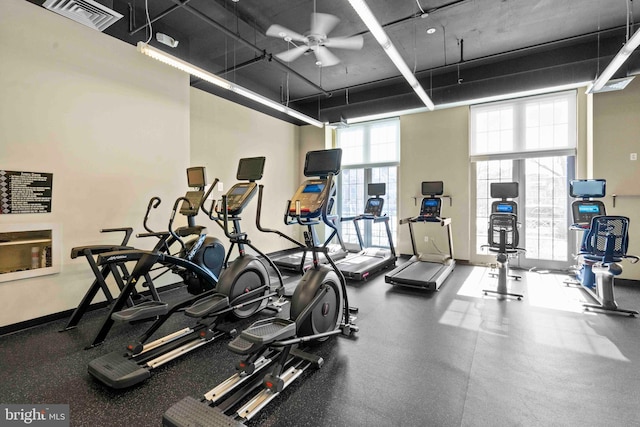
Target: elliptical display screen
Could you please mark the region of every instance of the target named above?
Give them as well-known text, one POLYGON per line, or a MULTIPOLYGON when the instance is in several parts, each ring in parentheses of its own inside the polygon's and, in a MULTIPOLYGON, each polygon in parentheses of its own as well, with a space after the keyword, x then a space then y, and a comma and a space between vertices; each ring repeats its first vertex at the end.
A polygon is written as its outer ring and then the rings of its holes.
POLYGON ((265 162, 265 157, 254 157, 252 158, 246 158, 240 159, 238 166, 237 175, 237 180, 243 180, 254 181, 262 179, 265 162))
POLYGON ((426 207, 437 207, 438 205, 438 200, 436 199, 427 199, 426 201, 425 199, 423 206, 426 207))
POLYGON ((307 185, 306 185, 302 192, 303 193, 320 193, 325 188, 324 184, 309 184, 307 185))
POLYGON ((586 180, 572 180, 570 183, 570 196, 576 198, 600 198, 605 196, 606 192, 606 180, 602 179, 590 179, 586 180))
POLYGON ((205 167, 192 167, 187 169, 188 186, 194 188, 200 188, 205 187, 206 183, 206 178, 205 167))
POLYGON ((313 177, 317 176, 322 177, 326 177, 331 173, 336 175, 340 172, 341 166, 341 162, 342 150, 338 148, 339 149, 320 150, 307 152, 305 160, 304 171, 304 175, 308 177, 313 177))
POLYGON ((231 191, 231 195, 242 195, 247 191, 249 187, 241 186, 234 188, 232 192, 231 191))

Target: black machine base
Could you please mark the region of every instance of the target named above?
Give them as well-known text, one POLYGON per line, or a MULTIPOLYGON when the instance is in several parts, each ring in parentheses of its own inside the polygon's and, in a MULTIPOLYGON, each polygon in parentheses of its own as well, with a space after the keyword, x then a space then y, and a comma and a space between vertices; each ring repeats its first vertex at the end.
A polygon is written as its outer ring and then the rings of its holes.
POLYGON ((235 426, 243 426, 244 424, 235 420, 221 412, 219 409, 209 406, 208 404, 192 397, 186 397, 168 409, 163 416, 163 421, 162 425, 167 427, 190 426, 230 427, 235 426))

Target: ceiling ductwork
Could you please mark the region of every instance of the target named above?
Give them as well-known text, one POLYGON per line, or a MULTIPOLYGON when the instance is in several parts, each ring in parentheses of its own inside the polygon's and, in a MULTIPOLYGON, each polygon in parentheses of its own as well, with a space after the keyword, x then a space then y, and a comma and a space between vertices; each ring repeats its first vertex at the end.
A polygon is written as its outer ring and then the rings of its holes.
POLYGON ((54 12, 86 26, 102 32, 111 25, 123 17, 123 15, 111 9, 113 1, 109 2, 103 1, 102 4, 92 0, 47 0, 42 6, 54 12))

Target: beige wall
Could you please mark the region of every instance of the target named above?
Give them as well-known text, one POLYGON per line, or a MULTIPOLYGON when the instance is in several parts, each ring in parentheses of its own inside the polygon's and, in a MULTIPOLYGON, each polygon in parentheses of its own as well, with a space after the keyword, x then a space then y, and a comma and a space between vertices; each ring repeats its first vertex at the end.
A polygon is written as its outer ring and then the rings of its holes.
MULTIPOLYGON (((399 219, 419 215, 421 197, 421 181, 444 181, 444 193, 452 197, 451 207, 448 199, 443 199, 442 216, 452 218, 453 246, 456 259, 468 260, 470 247, 469 240, 469 170, 468 131, 469 111, 467 106, 405 116, 401 117, 401 159, 398 197, 399 219)), ((419 252, 438 253, 431 241, 425 244, 424 237, 426 234, 441 251, 446 253, 448 247, 446 230, 434 224, 415 224, 416 238, 419 252)), ((399 227, 398 252, 409 255, 412 251, 407 224, 399 227)))
MULTIPOLYGON (((69 259, 70 248, 80 245, 118 242, 121 236, 107 237, 99 233, 100 228, 132 226, 139 232, 148 199, 154 194, 164 199, 157 216, 164 218, 161 222, 152 221, 159 228, 165 226, 170 201, 185 190, 185 169, 189 163, 189 81, 186 75, 147 58, 136 52, 135 47, 68 20, 23 0, 5 0, 0 3, 0 54, 2 68, 0 75, 0 169, 53 173, 52 213, 0 215, 0 226, 36 223, 56 223, 61 229, 62 270, 59 274, 0 283, 0 326, 10 324, 69 309, 77 304, 91 282, 92 276, 84 259, 69 259)), ((150 243, 132 240, 136 246, 148 247, 150 243)))
MULTIPOLYGON (((604 201, 609 215, 622 215, 630 218, 630 238, 629 253, 640 256, 640 160, 630 161, 630 153, 640 153, 640 79, 636 78, 624 90, 593 95, 593 178, 603 178, 607 180, 607 196, 604 201), (612 194, 621 195, 616 200, 616 208, 613 207, 612 194)), ((640 281, 640 264, 623 263, 623 272, 621 277, 640 281)))
MULTIPOLYGON (((224 193, 235 183, 239 158, 262 156, 266 157, 264 176, 259 183, 264 185, 264 193, 261 220, 262 227, 275 228, 290 235, 296 231, 291 227, 285 227, 283 221, 286 201, 294 194, 299 182, 298 134, 300 127, 282 121, 196 89, 191 89, 191 164, 206 166, 210 183, 216 176, 222 181, 224 193)), ((263 252, 270 252, 291 247, 290 243, 274 234, 260 233, 255 226, 255 217, 257 202, 257 196, 242 216, 242 229, 247 232, 252 242, 263 252)), ((222 239, 226 246, 226 238, 219 227, 200 214, 200 219, 208 224, 210 233, 222 239)), ((212 194, 218 199, 223 193, 215 190, 212 194)))

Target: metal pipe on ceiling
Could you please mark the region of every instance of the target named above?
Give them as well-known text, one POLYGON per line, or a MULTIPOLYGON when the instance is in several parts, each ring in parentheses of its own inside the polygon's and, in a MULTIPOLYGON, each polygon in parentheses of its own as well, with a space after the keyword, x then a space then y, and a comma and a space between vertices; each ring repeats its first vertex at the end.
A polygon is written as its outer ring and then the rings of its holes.
MULTIPOLYGON (((171 0, 178 5, 181 5, 182 9, 187 11, 223 33, 227 36, 231 37, 260 54, 266 54, 266 51, 257 46, 231 31, 224 26, 198 10, 188 5, 184 4, 179 0, 171 0)), ((316 89, 323 94, 330 97, 331 93, 311 81, 276 58, 272 58, 273 62, 290 73, 316 89)))
MULTIPOLYGON (((617 31, 624 29, 624 25, 603 30, 599 30, 575 36, 572 36, 557 40, 537 44, 494 54, 487 55, 480 57, 464 60, 464 65, 469 66, 475 63, 481 63, 485 61, 498 59, 506 56, 525 53, 536 49, 545 48, 559 44, 570 42, 577 42, 583 39, 608 33, 613 34, 614 38, 617 31)), ((400 75, 377 80, 333 89, 333 92, 338 92, 355 89, 378 84, 403 79, 400 75)), ((459 67, 460 63, 442 65, 418 71, 414 73, 416 76, 430 72, 442 72, 448 69, 452 69, 455 67, 459 67)), ((316 93, 289 100, 294 103, 315 98, 320 94, 316 93)))
POLYGON ((264 54, 253 58, 242 63, 238 64, 216 73, 215 74, 220 76, 236 71, 245 67, 264 60, 271 60, 271 54, 262 53, 264 54))
POLYGON ((179 2, 175 5, 167 9, 154 17, 147 22, 142 26, 135 28, 130 28, 129 35, 132 35, 143 29, 147 28, 150 22, 152 24, 160 19, 166 16, 170 13, 180 8, 191 0, 184 0, 179 2))

